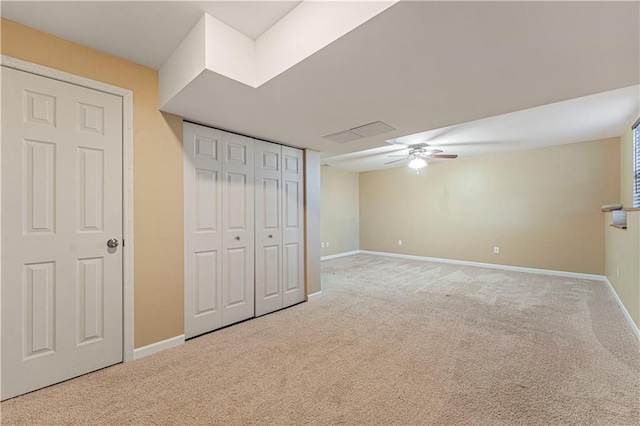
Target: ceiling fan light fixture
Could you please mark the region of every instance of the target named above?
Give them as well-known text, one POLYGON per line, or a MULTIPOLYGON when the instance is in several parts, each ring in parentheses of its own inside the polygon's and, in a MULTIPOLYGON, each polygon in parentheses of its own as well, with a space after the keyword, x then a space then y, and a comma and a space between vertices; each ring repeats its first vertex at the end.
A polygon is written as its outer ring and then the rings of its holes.
POLYGON ((410 168, 418 170, 419 169, 426 167, 427 164, 425 160, 421 158, 417 157, 413 159, 412 159, 408 165, 410 168))

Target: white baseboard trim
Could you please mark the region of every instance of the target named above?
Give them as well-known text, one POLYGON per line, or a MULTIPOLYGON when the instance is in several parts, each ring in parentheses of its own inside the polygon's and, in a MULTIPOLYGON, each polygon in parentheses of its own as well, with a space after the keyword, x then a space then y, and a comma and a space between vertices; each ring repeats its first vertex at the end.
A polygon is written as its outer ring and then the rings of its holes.
POLYGON ((184 334, 151 344, 140 348, 134 349, 133 359, 136 360, 149 356, 158 352, 178 346, 179 346, 185 343, 185 335, 184 334))
POLYGON ((584 279, 602 281, 604 277, 601 275, 549 270, 514 266, 495 264, 449 259, 418 256, 401 254, 360 250, 360 254, 365 254, 388 257, 400 258, 414 260, 430 261, 440 263, 454 264, 504 270, 538 274, 557 276, 584 279))
POLYGON ((321 261, 323 261, 337 258, 350 256, 355 255, 360 253, 360 250, 355 250, 353 251, 345 252, 321 257, 321 261))
POLYGON ((602 279, 607 285, 613 296, 616 302, 620 308, 624 316, 631 327, 638 340, 640 340, 640 329, 631 316, 619 297, 613 286, 606 276, 602 279))
POLYGON ((322 297, 322 291, 318 291, 314 293, 308 295, 307 300, 310 301, 317 299, 321 297, 322 297))

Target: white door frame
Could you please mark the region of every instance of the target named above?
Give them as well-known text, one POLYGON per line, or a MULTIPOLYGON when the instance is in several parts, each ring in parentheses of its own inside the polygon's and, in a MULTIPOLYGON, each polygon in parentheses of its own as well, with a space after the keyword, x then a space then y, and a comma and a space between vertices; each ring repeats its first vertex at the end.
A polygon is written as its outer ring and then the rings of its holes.
MULTIPOLYGON (((36 64, 31 63, 4 55, 0 55, 0 66, 30 73, 121 97, 123 105, 123 226, 123 362, 133 361, 134 341, 134 251, 133 214, 133 95, 132 91, 82 77, 36 64)), ((1 255, 0 257, 0 270, 1 268, 1 255)))

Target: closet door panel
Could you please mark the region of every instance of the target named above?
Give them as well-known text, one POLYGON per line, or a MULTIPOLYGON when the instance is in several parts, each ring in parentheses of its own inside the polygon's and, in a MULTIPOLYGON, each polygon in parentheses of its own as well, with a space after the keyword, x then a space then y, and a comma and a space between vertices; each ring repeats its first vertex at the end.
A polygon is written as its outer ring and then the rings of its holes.
POLYGON ((248 137, 223 132, 223 163, 222 167, 223 183, 222 247, 223 253, 222 284, 222 325, 228 325, 254 316, 254 186, 254 141, 248 137))
POLYGON ((285 293, 289 294, 298 290, 300 283, 300 266, 299 262, 301 251, 301 246, 297 243, 286 243, 285 247, 284 268, 285 272, 284 280, 285 284, 284 285, 285 293))
POLYGON ((184 210, 185 232, 185 336, 189 338, 222 327, 222 244, 221 217, 222 133, 215 129, 184 122, 184 188, 185 206, 184 210))
POLYGON ((283 305, 286 307, 303 301, 305 292, 304 273, 304 209, 304 188, 303 151, 296 148, 282 147, 282 177, 283 245, 284 249, 283 258, 284 269, 283 274, 284 279, 283 288, 283 305))
POLYGON ((256 316, 262 315, 283 308, 282 277, 282 235, 281 192, 282 146, 275 144, 259 141, 255 145, 255 172, 256 252, 256 269, 255 284, 256 316))

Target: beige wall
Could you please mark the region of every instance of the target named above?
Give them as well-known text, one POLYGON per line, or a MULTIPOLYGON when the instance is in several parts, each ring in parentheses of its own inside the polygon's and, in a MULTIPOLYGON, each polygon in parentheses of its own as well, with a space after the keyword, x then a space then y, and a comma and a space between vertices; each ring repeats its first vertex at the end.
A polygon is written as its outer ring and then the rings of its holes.
MULTIPOLYGON (((612 213, 604 213, 604 223, 606 239, 606 275, 627 310, 637 325, 640 326, 640 211, 627 212, 627 230, 613 228, 609 226, 612 222, 612 213)), ((626 209, 633 206, 633 142, 631 125, 620 139, 620 178, 621 196, 620 201, 626 209)))
POLYGON ((321 242, 329 243, 329 247, 321 248, 322 256, 354 251, 359 249, 359 173, 347 171, 323 165, 321 177, 322 197, 322 209, 321 242))
POLYGON ((640 211, 627 212, 627 230, 610 227, 612 220, 612 213, 605 213, 604 223, 606 238, 606 275, 627 310, 637 325, 640 327, 640 211))
POLYGON ((619 139, 615 138, 519 152, 469 158, 431 164, 419 176, 405 167, 360 174, 360 249, 556 270, 596 274, 604 274, 605 239, 600 208, 601 204, 618 202, 620 195, 619 168, 619 139), (493 246, 500 246, 500 254, 493 254, 493 246), (398 239, 403 239, 404 246, 397 245, 398 239))
POLYGON ((140 347, 178 335, 183 334, 183 219, 182 160, 182 119, 177 116, 160 113, 158 109, 158 75, 156 71, 15 23, 2 18, 1 39, 1 54, 16 58, 106 83, 133 91, 134 125, 134 161, 135 315, 135 347, 140 347))

